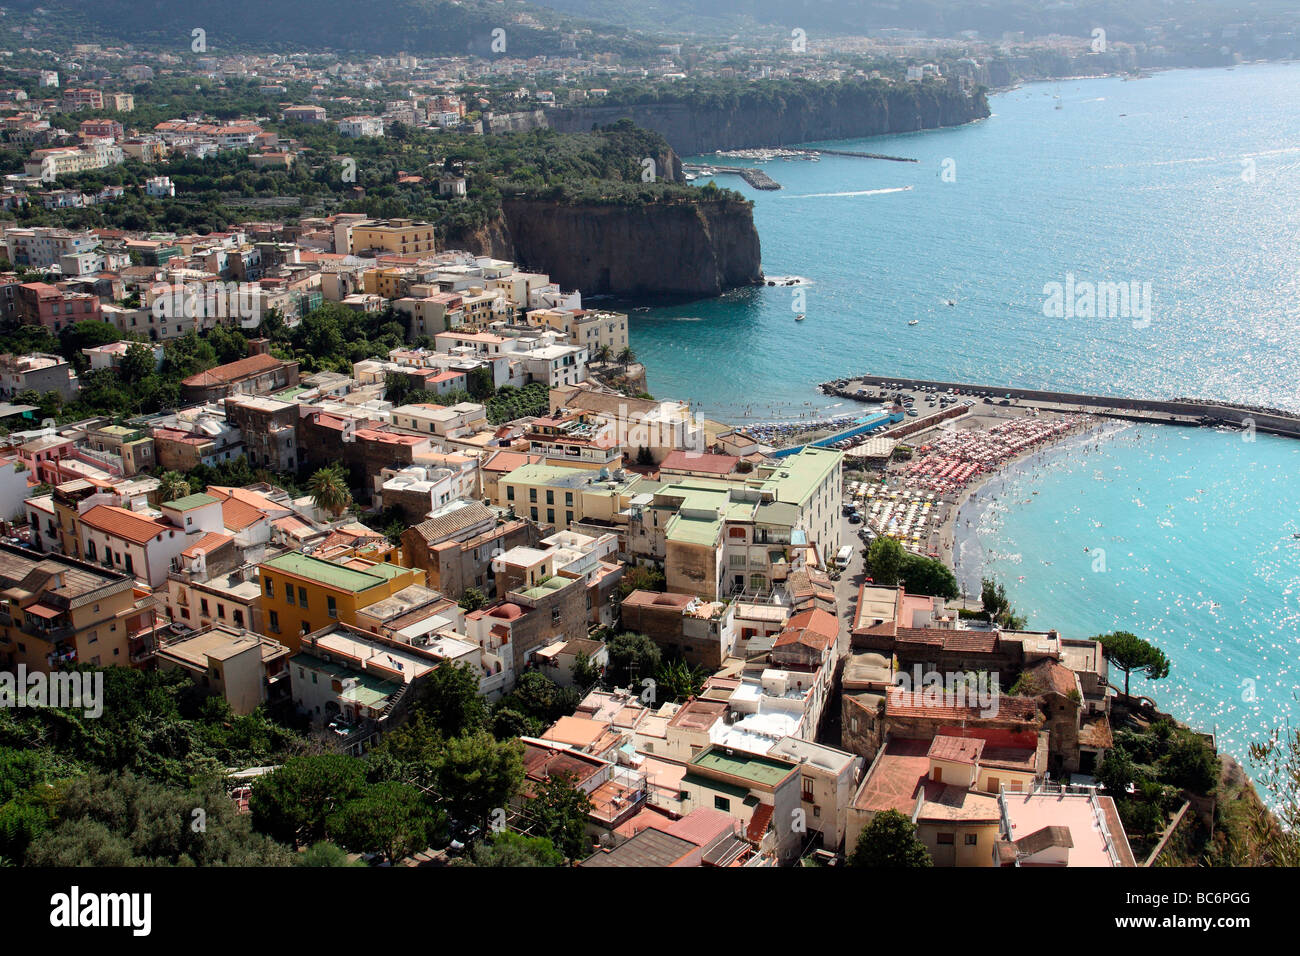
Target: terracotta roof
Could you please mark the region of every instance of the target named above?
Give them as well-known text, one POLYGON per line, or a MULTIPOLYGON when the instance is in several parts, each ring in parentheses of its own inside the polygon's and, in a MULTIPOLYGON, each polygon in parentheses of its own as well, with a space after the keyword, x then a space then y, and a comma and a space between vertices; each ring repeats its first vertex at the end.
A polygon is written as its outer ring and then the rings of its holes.
POLYGON ((894 717, 921 717, 937 720, 969 720, 990 719, 1010 721, 1033 721, 1039 717, 1037 702, 1032 698, 998 696, 996 714, 986 716, 979 704, 957 705, 955 696, 943 694, 941 702, 936 703, 929 699, 930 691, 908 691, 895 687, 886 696, 886 715, 894 717))
POLYGON ((701 453, 682 450, 673 450, 660 464, 660 470, 699 472, 721 475, 731 474, 735 469, 739 461, 737 457, 723 454, 701 453))
POLYGON ((221 504, 224 527, 234 531, 240 531, 266 518, 264 513, 251 505, 231 496, 224 499, 221 504))
POLYGON ((191 558, 197 556, 198 552, 202 550, 205 554, 213 551, 234 539, 229 535, 212 532, 206 534, 196 542, 187 548, 181 553, 183 557, 191 558))
POLYGON ((174 525, 156 520, 116 506, 98 505, 85 512, 81 517, 82 523, 110 535, 139 544, 146 544, 164 532, 178 530, 174 525))
POLYGON ((900 643, 922 644, 950 651, 990 654, 996 652, 999 642, 999 635, 995 631, 939 629, 935 628, 912 628, 898 627, 896 640, 900 643))
POLYGON ((794 615, 789 620, 786 627, 774 642, 774 648, 800 643, 822 650, 835 643, 838 636, 839 624, 833 615, 824 610, 813 608, 794 615))
POLYGON ((931 742, 928 752, 929 758, 968 764, 973 764, 979 761, 984 745, 984 741, 974 738, 960 738, 940 735, 935 737, 931 742))
POLYGON ((1038 694, 1053 692, 1066 696, 1078 690, 1077 679, 1073 671, 1057 662, 1046 658, 1026 668, 1023 673, 1032 677, 1036 685, 1038 694))
POLYGON ((269 354, 259 354, 210 369, 182 380, 182 386, 191 387, 211 387, 229 384, 251 376, 277 368, 288 363, 269 354))

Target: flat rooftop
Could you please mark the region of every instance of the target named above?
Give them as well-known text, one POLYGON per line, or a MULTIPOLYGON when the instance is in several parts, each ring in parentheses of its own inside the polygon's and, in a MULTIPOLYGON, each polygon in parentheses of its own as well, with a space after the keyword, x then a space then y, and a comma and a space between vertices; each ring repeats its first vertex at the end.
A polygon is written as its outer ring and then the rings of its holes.
POLYGON ((783 761, 763 756, 737 751, 728 752, 715 747, 703 752, 691 761, 690 767, 718 772, 740 779, 752 785, 768 789, 774 788, 796 770, 796 766, 783 761))
POLYGON ((1068 867, 1101 867, 1136 866, 1133 855, 1111 798, 1087 794, 1003 792, 1000 800, 1005 820, 1010 829, 1007 835, 1011 841, 1019 840, 1047 827, 1063 827, 1069 830, 1073 845, 1068 854, 1068 867))

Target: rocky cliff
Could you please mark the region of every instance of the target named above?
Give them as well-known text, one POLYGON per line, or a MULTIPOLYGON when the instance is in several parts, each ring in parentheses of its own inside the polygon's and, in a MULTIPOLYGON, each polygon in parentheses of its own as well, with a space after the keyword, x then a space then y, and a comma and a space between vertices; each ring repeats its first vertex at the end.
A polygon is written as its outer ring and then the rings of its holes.
POLYGON ((523 267, 545 272, 564 289, 580 289, 585 295, 608 294, 636 297, 710 297, 760 280, 760 246, 750 204, 742 201, 686 201, 609 205, 507 197, 499 220, 455 238, 455 243, 478 253, 513 259, 523 267))
POLYGON ((627 118, 640 127, 661 133, 679 154, 696 155, 720 149, 771 147, 826 140, 847 139, 960 125, 990 115, 986 97, 979 90, 969 95, 942 90, 920 89, 915 84, 886 92, 866 91, 834 100, 780 101, 773 103, 721 102, 716 104, 677 102, 547 109, 546 118, 551 127, 562 132, 585 131, 627 118))

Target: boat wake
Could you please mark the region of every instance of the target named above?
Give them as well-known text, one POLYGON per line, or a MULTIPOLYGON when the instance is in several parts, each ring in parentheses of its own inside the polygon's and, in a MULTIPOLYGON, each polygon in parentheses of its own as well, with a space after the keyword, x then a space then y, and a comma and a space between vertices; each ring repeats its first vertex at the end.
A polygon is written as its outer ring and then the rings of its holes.
POLYGON ((784 199, 829 198, 849 197, 870 196, 912 191, 913 186, 904 186, 869 190, 849 191, 794 195, 782 195, 773 198, 784 199))

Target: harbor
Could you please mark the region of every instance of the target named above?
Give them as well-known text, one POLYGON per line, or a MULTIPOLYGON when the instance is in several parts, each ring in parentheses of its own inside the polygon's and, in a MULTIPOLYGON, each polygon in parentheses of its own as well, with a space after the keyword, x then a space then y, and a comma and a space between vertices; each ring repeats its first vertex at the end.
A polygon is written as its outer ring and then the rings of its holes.
POLYGON ((902 393, 941 394, 975 399, 983 403, 1010 405, 1057 413, 1083 413, 1153 424, 1229 428, 1270 433, 1300 439, 1300 415, 1272 408, 1260 408, 1185 398, 1166 400, 1048 391, 996 385, 946 382, 874 375, 859 375, 823 383, 819 388, 825 394, 876 404, 902 393))
POLYGON ((761 170, 749 167, 741 167, 697 164, 683 164, 683 169, 688 174, 688 180, 703 175, 732 174, 742 177, 752 188, 769 191, 782 189, 781 185, 761 170))

